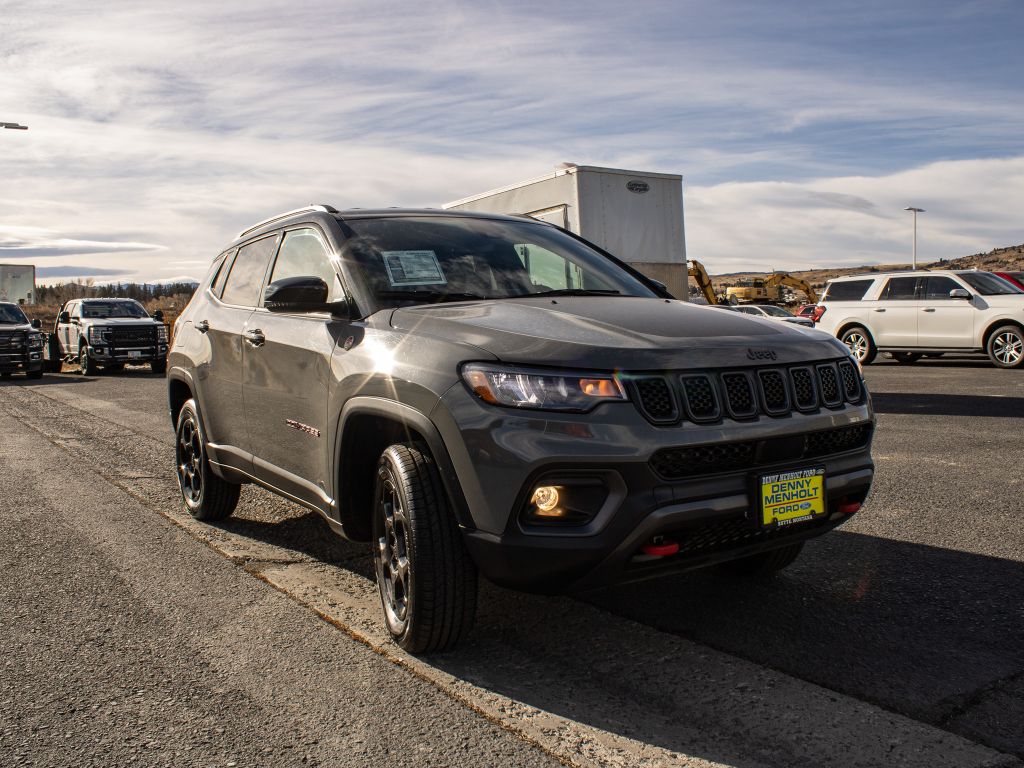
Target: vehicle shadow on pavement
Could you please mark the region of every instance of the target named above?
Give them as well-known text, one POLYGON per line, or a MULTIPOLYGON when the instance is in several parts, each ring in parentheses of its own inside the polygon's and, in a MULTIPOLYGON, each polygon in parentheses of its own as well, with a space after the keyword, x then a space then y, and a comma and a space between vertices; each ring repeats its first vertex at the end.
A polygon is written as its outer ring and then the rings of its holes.
POLYGON ((65 385, 71 383, 84 383, 95 381, 97 377, 87 377, 77 376, 71 377, 57 376, 53 374, 46 374, 40 379, 27 379, 23 376, 16 375, 9 379, 0 379, 0 387, 7 386, 36 387, 60 384, 65 385))
POLYGON ((939 394, 899 393, 876 392, 872 394, 872 403, 876 413, 940 416, 970 416, 1011 417, 1024 418, 1024 398, 996 396, 939 394))
MULTIPOLYGON (((794 710, 794 689, 729 661, 709 647, 890 709, 1004 751, 1024 756, 1024 614, 1020 608, 1024 585, 1024 563, 842 531, 811 542, 795 565, 773 579, 753 582, 717 568, 597 591, 578 598, 528 595, 481 583, 477 628, 458 650, 426 658, 430 664, 470 683, 534 707, 641 742, 738 766, 764 765, 751 757, 751 740, 768 739, 758 748, 777 753, 766 762, 779 765, 798 757, 767 721, 748 730, 747 719, 769 718, 772 711, 794 710), (736 699, 758 708, 759 713, 737 711, 736 699)), ((302 553, 372 580, 369 546, 338 540, 318 516, 311 513, 273 523, 233 519, 222 524, 223 529, 302 553)))

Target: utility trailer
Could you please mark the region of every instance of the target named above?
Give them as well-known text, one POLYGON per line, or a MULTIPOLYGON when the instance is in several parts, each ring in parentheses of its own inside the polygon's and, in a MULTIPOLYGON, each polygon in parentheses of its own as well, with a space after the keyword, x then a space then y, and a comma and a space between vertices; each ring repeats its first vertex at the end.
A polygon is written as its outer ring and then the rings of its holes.
POLYGON ((548 175, 444 204, 445 209, 521 215, 526 215, 558 225, 598 245, 648 276, 665 284, 673 295, 686 300, 689 294, 684 229, 681 175, 632 171, 565 163, 548 175))
POLYGON ((35 266, 22 264, 0 264, 0 301, 10 302, 23 305, 30 305, 35 304, 35 266))

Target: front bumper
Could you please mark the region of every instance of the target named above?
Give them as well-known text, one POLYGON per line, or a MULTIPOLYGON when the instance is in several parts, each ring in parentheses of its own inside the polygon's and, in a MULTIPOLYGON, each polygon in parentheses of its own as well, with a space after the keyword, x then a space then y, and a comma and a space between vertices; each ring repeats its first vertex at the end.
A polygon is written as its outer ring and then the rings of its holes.
POLYGON ((89 347, 89 355, 96 363, 138 364, 164 360, 167 356, 168 346, 165 342, 154 345, 123 347, 97 344, 89 347))
POLYGON ((43 353, 41 349, 20 350, 0 352, 0 372, 4 373, 25 372, 32 372, 42 370, 43 366, 43 353))
POLYGON ((606 404, 585 415, 516 411, 483 405, 460 386, 446 393, 432 415, 446 443, 467 502, 472 526, 465 529, 465 543, 482 574, 499 584, 521 590, 552 593, 583 590, 611 583, 639 580, 741 557, 826 533, 849 518, 838 511, 841 504, 864 502, 870 489, 874 468, 869 451, 873 417, 869 401, 833 410, 740 422, 726 419, 717 424, 658 427, 645 420, 632 404, 606 404), (754 480, 761 474, 811 467, 825 467, 827 512, 823 518, 774 530, 762 529, 756 519, 754 480), (577 527, 533 526, 521 515, 534 487, 550 473, 611 477, 610 509, 602 509, 590 523, 577 527), (656 453, 667 448, 728 445, 756 442, 756 460, 741 468, 666 479, 657 470, 656 453), (860 427, 867 431, 867 439, 853 448, 809 457, 785 449, 794 436, 860 427), (640 556, 642 547, 660 535, 680 542, 679 553, 655 559, 640 556))

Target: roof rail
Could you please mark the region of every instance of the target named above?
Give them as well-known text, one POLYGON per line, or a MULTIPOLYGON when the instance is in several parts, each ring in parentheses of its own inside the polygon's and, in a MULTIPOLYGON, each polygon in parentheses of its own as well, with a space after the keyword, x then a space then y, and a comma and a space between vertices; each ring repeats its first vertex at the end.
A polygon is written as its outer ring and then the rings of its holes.
POLYGON ((288 211, 284 213, 263 220, 239 233, 236 239, 240 239, 247 234, 263 226, 289 217, 298 214, 312 211, 316 211, 334 214, 339 212, 334 207, 326 204, 311 204, 305 207, 288 211))

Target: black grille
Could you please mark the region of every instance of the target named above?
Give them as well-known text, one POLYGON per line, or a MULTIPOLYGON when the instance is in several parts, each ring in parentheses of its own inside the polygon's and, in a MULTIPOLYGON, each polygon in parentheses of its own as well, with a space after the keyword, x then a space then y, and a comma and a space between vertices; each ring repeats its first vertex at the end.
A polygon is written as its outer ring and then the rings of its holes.
POLYGON ((847 400, 851 402, 856 402, 860 400, 861 392, 859 377, 852 363, 844 361, 838 364, 839 373, 842 380, 844 392, 847 400))
POLYGON ((7 332, 0 332, 0 350, 5 351, 21 351, 25 345, 26 341, 26 333, 23 331, 9 331, 7 332))
POLYGON ((678 417, 678 413, 673 394, 667 382, 661 376, 635 379, 634 384, 637 393, 640 406, 646 416, 653 421, 668 423, 676 421, 678 417))
POLYGON ((793 389, 795 404, 799 410, 813 410, 818 406, 813 374, 810 368, 800 367, 791 369, 790 373, 793 389))
POLYGON ((723 374, 722 379, 725 390, 727 407, 732 415, 737 418, 753 417, 757 412, 757 406, 749 377, 744 373, 735 372, 723 374))
MULTIPOLYGON (((674 480, 746 469, 769 462, 773 454, 771 440, 762 440, 667 448, 657 451, 650 460, 649 465, 663 479, 674 480), (759 461, 759 454, 764 457, 759 461)), ((818 458, 866 447, 870 440, 872 427, 869 423, 804 434, 802 451, 798 442, 789 460, 818 458)))
POLYGON ((692 420, 698 421, 718 420, 720 411, 716 398, 714 388, 709 378, 704 375, 681 377, 687 413, 692 420))
POLYGON ((649 462, 656 473, 665 478, 670 479, 722 472, 750 467, 754 461, 756 446, 755 441, 685 447, 667 448, 657 451, 649 462))
POLYGON ((834 366, 830 364, 826 364, 817 366, 818 378, 822 401, 827 406, 834 407, 841 404, 843 400, 843 396, 839 384, 838 375, 834 366))
POLYGON ((860 424, 821 432, 811 433, 806 436, 805 457, 820 457, 865 447, 869 441, 872 429, 870 424, 860 424))
POLYGON ((141 346, 155 344, 155 326, 129 326, 115 327, 110 328, 107 332, 107 339, 113 344, 119 346, 130 346, 134 345, 141 346))
POLYGON ((780 414, 789 412, 789 397, 784 376, 779 370, 762 370, 758 372, 765 409, 769 414, 780 414))

